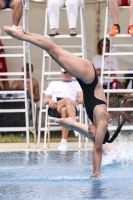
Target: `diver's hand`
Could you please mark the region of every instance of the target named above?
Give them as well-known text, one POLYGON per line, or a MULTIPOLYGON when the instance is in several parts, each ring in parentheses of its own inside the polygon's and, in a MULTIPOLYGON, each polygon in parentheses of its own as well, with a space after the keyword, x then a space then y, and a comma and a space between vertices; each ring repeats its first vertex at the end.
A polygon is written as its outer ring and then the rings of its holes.
POLYGON ((92 173, 94 174, 90 175, 90 178, 101 178, 102 177, 100 173, 92 173))

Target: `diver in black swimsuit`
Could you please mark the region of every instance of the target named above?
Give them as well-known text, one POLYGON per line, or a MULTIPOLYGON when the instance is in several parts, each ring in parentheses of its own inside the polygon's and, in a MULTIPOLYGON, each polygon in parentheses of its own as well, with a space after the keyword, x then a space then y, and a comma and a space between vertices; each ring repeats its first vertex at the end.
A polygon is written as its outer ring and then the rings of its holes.
MULTIPOLYGON (((91 135, 91 138, 95 137, 95 140, 93 148, 93 172, 91 176, 89 177, 97 178, 101 177, 100 171, 102 156, 102 146, 107 130, 108 117, 107 113, 106 98, 104 93, 103 88, 97 77, 93 66, 90 61, 87 60, 76 56, 73 54, 63 49, 62 49, 46 37, 38 34, 27 32, 24 31, 22 27, 19 27, 15 29, 9 26, 5 26, 3 27, 6 33, 19 40, 21 40, 29 42, 48 52, 51 57, 63 68, 70 74, 78 79, 83 89, 84 95, 85 105, 90 118, 92 119, 94 127, 95 127, 95 136, 91 135)), ((81 124, 79 128, 83 132, 87 133, 88 132, 88 128, 85 124, 81 124)), ((56 121, 61 125, 65 126, 65 123, 60 121, 56 121)), ((76 123, 75 119, 73 119, 74 123, 76 123)))
MULTIPOLYGON (((95 107, 96 106, 101 104, 105 104, 106 106, 106 102, 95 97, 94 94, 95 88, 98 82, 98 76, 97 78, 95 67, 94 69, 95 73, 95 77, 92 83, 90 84, 85 84, 84 82, 77 78, 77 80, 79 83, 83 91, 84 97, 84 102, 87 114, 92 123, 93 123, 93 111, 95 107)), ((122 127, 125 122, 126 121, 122 121, 122 122, 118 127, 116 131, 114 133, 111 139, 109 139, 110 135, 108 129, 106 132, 103 143, 103 144, 107 143, 105 142, 112 143, 114 140, 118 135, 121 130, 122 127)), ((90 133, 89 131, 90 125, 88 127, 88 133, 90 133)), ((88 137, 87 136, 90 138, 90 136, 88 136, 88 134, 84 136, 88 137)), ((94 134, 94 128, 93 130, 92 128, 93 132, 92 134, 94 134)))
POLYGON ((94 93, 96 85, 98 84, 98 77, 97 77, 95 68, 94 67, 95 76, 93 82, 89 84, 86 84, 81 80, 77 78, 76 78, 80 85, 83 91, 84 95, 84 103, 86 110, 88 116, 91 121, 93 122, 93 111, 95 107, 96 106, 101 104, 105 104, 106 106, 106 102, 95 97, 94 93))

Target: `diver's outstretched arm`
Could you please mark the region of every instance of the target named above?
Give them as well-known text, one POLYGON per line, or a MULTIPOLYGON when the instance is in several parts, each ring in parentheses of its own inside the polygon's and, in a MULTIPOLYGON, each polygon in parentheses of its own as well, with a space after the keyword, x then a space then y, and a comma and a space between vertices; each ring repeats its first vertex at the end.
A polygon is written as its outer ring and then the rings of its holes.
MULTIPOLYGON (((89 133, 88 130, 88 125, 80 123, 76 121, 75 121, 70 117, 66 118, 62 118, 54 120, 62 126, 66 127, 68 129, 74 130, 78 132, 88 138, 92 141, 96 140, 94 135, 96 134, 93 135, 94 137, 92 137, 92 133, 89 133)), ((99 178, 101 177, 100 170, 101 163, 102 157, 102 148, 101 146, 101 150, 100 152, 100 147, 98 153, 97 152, 97 147, 98 147, 94 142, 93 151, 93 172, 91 176, 89 177, 92 178, 99 178)), ((96 138, 97 140, 97 137, 96 138)))
POLYGON ((56 122, 62 126, 63 126, 68 129, 76 131, 88 138, 92 141, 94 141, 94 140, 90 134, 88 132, 88 126, 87 124, 83 124, 79 122, 75 121, 70 117, 66 118, 59 118, 55 120, 56 122))

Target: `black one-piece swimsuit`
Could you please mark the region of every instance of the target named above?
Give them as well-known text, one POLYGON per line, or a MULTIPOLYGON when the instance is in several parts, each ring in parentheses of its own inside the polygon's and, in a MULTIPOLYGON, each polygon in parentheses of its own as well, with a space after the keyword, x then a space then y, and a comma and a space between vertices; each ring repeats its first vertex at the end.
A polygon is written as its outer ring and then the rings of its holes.
POLYGON ((94 67, 95 75, 93 82, 89 84, 84 83, 83 81, 77 78, 76 78, 80 85, 83 91, 84 98, 84 102, 87 114, 90 120, 93 122, 93 111, 95 107, 96 106, 101 104, 105 104, 106 106, 106 102, 95 97, 94 94, 95 89, 98 82, 98 77, 97 77, 95 68, 94 67))

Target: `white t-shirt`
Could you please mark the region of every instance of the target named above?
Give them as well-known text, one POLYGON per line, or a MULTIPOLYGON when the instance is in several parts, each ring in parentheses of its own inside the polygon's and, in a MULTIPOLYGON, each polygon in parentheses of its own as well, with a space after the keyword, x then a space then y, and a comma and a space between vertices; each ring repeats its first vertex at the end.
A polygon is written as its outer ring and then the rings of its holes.
MULTIPOLYGON (((107 56, 106 58, 105 56, 104 63, 104 70, 106 71, 110 69, 110 70, 114 70, 115 71, 119 70, 118 65, 117 57, 115 56, 107 56)), ((93 55, 92 61, 93 66, 94 64, 95 69, 101 69, 102 65, 102 55, 96 55, 94 57, 93 55)), ((104 79, 103 80, 103 84, 106 84, 108 81, 104 79)), ((101 80, 101 76, 97 77, 100 79, 98 80, 101 80)), ((110 82, 112 82, 111 79, 110 82)))
POLYGON ((55 98, 59 97, 64 98, 68 97, 72 100, 77 100, 77 93, 81 91, 82 91, 82 90, 78 82, 76 81, 65 82, 63 81, 52 81, 49 85, 46 90, 46 93, 44 94, 49 95, 47 94, 52 95, 52 99, 56 102, 57 102, 57 99, 55 98))

